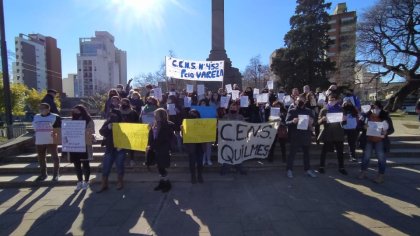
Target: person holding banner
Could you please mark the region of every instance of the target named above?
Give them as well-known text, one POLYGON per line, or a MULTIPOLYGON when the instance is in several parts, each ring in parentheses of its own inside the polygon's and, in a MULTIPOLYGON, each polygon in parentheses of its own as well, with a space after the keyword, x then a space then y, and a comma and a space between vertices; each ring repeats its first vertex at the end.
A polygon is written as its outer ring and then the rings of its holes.
POLYGON ((48 177, 47 173, 46 156, 48 151, 51 155, 54 164, 53 175, 52 181, 58 181, 59 175, 60 160, 58 156, 57 145, 57 138, 58 134, 56 129, 61 128, 61 119, 59 115, 50 112, 50 105, 47 103, 41 103, 39 106, 40 113, 35 115, 32 123, 35 131, 35 143, 37 152, 37 156, 40 168, 40 174, 35 181, 44 181, 48 177))
POLYGON ((346 124, 347 117, 343 115, 343 110, 338 100, 338 95, 335 93, 331 93, 328 97, 328 103, 326 107, 320 111, 320 117, 318 121, 319 124, 324 126, 324 128, 320 134, 319 138, 323 143, 322 151, 321 152, 319 173, 325 174, 325 165, 326 155, 328 151, 335 150, 333 149, 335 146, 339 167, 339 172, 344 175, 347 175, 347 172, 344 167, 344 156, 343 152, 344 146, 344 130, 342 126, 346 124))
MULTIPOLYGON (((232 102, 229 108, 229 112, 222 118, 225 120, 231 120, 244 121, 244 117, 240 114, 238 112, 239 108, 239 104, 236 102, 232 102)), ((237 172, 238 172, 242 175, 246 175, 247 173, 244 169, 243 171, 242 163, 238 164, 233 165, 237 172)), ((226 163, 223 163, 222 166, 221 171, 221 175, 224 175, 229 171, 230 165, 226 163)))
MULTIPOLYGON (((203 148, 203 165, 207 165, 211 166, 213 164, 211 160, 211 151, 212 143, 204 143, 202 144, 203 148)), ((209 106, 209 100, 205 99, 201 99, 199 103, 199 106, 209 106)))
POLYGON ((375 149, 376 154, 378 161, 378 172, 377 176, 373 180, 374 182, 379 184, 384 182, 384 176, 386 168, 386 157, 384 149, 385 141, 388 135, 393 133, 394 131, 391 118, 390 118, 388 113, 383 110, 382 102, 376 101, 371 107, 372 109, 366 115, 365 125, 364 129, 366 129, 366 145, 365 145, 363 157, 361 165, 361 171, 358 177, 360 179, 365 179, 367 176, 367 169, 369 166, 370 159, 373 149, 375 149))
MULTIPOLYGON (((183 116, 182 112, 181 114, 182 109, 177 101, 177 97, 174 95, 170 95, 168 98, 167 102, 167 106, 166 108, 169 116, 169 120, 174 123, 174 130, 176 138, 176 147, 177 151, 182 151, 182 143, 181 134, 180 136, 181 131, 180 127, 182 123, 183 116)), ((171 150, 174 151, 176 150, 171 150)))
POLYGON ((70 152, 70 160, 74 165, 75 171, 77 176, 78 182, 75 190, 78 191, 82 189, 87 190, 89 186, 90 170, 90 165, 89 161, 93 159, 93 150, 92 146, 93 140, 93 135, 95 132, 94 123, 85 106, 82 105, 78 105, 73 108, 72 113, 72 120, 82 120, 86 122, 86 133, 85 137, 86 143, 86 151, 81 153, 79 152, 70 152))
POLYGON ((112 109, 110 112, 109 117, 99 131, 99 132, 104 138, 101 146, 105 146, 105 152, 102 163, 102 179, 101 188, 96 193, 100 193, 108 189, 108 181, 109 175, 111 171, 114 161, 116 166, 118 177, 117 186, 117 190, 121 190, 123 187, 124 167, 124 163, 126 155, 126 151, 123 149, 115 148, 113 138, 112 126, 114 123, 118 123, 122 121, 122 116, 120 110, 112 109))
MULTIPOLYGON (((130 100, 127 98, 123 98, 121 101, 121 109, 120 109, 122 117, 122 122, 127 123, 139 123, 139 115, 136 111, 131 108, 130 104, 130 100)), ((132 168, 135 164, 134 159, 134 150, 128 150, 128 153, 130 161, 130 165, 132 168)))
POLYGON ((160 108, 154 111, 154 121, 152 126, 149 132, 148 139, 148 145, 146 149, 146 152, 151 154, 153 159, 154 158, 161 178, 158 185, 153 189, 156 191, 168 192, 171 188, 171 184, 168 178, 168 173, 166 169, 170 167, 170 157, 171 141, 174 137, 174 124, 168 120, 168 115, 165 109, 160 108))
MULTIPOLYGON (((203 169, 203 162, 205 147, 202 143, 188 143, 184 144, 188 153, 189 161, 189 165, 191 177, 191 183, 194 184, 198 181, 199 183, 203 183, 202 171, 203 169)), ((189 111, 187 119, 200 119, 200 114, 197 110, 193 109, 189 111)))
POLYGON ((293 178, 293 165, 295 156, 298 149, 302 147, 303 154, 304 170, 307 175, 313 178, 317 177, 316 176, 313 170, 310 169, 310 162, 309 151, 311 143, 312 131, 312 125, 314 120, 314 116, 312 111, 305 106, 306 100, 306 94, 301 94, 296 100, 295 108, 289 110, 286 119, 286 123, 288 127, 289 134, 290 140, 290 149, 289 156, 287 160, 287 178, 293 178))

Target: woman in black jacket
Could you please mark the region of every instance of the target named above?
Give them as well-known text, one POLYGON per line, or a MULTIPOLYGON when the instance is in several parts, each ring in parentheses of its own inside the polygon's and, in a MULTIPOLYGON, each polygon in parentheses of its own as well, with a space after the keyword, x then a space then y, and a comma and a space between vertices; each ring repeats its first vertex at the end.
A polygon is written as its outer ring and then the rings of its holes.
POLYGON ((156 191, 168 192, 171 188, 171 184, 167 176, 168 174, 166 169, 170 167, 170 156, 171 140, 175 138, 174 131, 174 123, 169 121, 167 112, 164 108, 160 108, 154 111, 154 116, 155 120, 149 132, 148 145, 146 151, 149 156, 153 156, 157 165, 158 171, 161 177, 159 184, 153 189, 156 191))

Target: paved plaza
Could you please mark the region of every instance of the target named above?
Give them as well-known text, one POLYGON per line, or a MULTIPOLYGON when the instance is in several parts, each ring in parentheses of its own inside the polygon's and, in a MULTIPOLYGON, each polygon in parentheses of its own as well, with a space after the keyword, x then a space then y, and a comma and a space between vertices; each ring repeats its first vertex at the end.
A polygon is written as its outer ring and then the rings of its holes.
MULTIPOLYGON (((349 169, 349 176, 342 176, 333 168, 327 169, 327 173, 314 179, 304 176, 303 170, 295 170, 295 179, 286 179, 284 171, 259 171, 251 172, 246 176, 231 174, 222 177, 216 173, 208 173, 204 176, 207 181, 203 184, 192 184, 188 182, 188 174, 173 174, 173 190, 166 194, 152 190, 156 183, 150 180, 153 174, 138 174, 138 182, 135 178, 136 174, 130 175, 130 181, 122 191, 116 191, 114 183, 108 192, 101 194, 92 192, 100 186, 93 184, 92 190, 75 192, 73 186, 59 187, 24 188, 20 189, 9 188, 0 190, 0 235, 197 235, 337 235, 420 235, 420 166, 397 166, 389 169, 385 184, 378 185, 369 180, 360 180, 356 179, 358 168, 349 169), (142 180, 142 175, 148 175, 148 181, 142 180)), ((375 174, 371 170, 370 177, 375 174)))

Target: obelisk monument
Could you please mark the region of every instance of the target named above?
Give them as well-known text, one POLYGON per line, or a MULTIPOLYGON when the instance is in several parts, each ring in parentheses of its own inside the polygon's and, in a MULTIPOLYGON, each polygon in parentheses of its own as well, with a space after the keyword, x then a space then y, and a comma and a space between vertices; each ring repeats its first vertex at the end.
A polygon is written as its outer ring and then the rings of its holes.
MULTIPOLYGON (((225 71, 223 84, 238 84, 241 88, 242 84, 242 78, 241 74, 237 68, 232 67, 232 62, 228 57, 225 48, 225 43, 224 20, 224 0, 212 0, 212 46, 208 60, 224 60, 225 62, 224 69, 225 67, 224 73, 225 71)), ((206 83, 206 87, 207 87, 213 91, 218 91, 216 90, 222 86, 219 83, 212 82, 206 83)))

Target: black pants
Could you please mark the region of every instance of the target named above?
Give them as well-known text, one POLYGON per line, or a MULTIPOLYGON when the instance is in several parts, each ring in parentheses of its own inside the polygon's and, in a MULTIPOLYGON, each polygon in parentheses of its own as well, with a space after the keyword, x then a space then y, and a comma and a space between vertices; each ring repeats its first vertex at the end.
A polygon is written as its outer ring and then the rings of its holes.
POLYGON ((77 177, 79 182, 83 181, 83 174, 84 176, 84 181, 87 182, 89 181, 90 175, 90 166, 89 161, 73 160, 75 161, 73 161, 76 172, 77 177), (82 167, 83 165, 83 169, 82 167))
POLYGON ((276 143, 279 142, 280 144, 281 151, 282 157, 282 161, 285 162, 286 160, 286 145, 287 139, 280 139, 276 136, 274 141, 271 147, 268 158, 266 159, 271 162, 272 162, 274 158, 274 150, 276 146, 276 143))
POLYGON ((188 150, 189 162, 190 173, 192 174, 196 174, 196 168, 200 173, 203 167, 203 155, 204 153, 203 148, 201 144, 193 144, 191 145, 186 146, 188 150))
POLYGON ((158 167, 158 171, 161 177, 164 178, 168 175, 166 168, 160 167, 158 167))
POLYGON ((287 160, 287 170, 293 170, 294 159, 297 151, 300 149, 298 148, 302 148, 303 153, 304 169, 306 171, 310 169, 309 149, 310 145, 303 145, 298 142, 298 140, 296 140, 291 142, 289 156, 287 160))
POLYGON ((333 150, 334 146, 337 153, 337 157, 339 166, 340 169, 344 168, 344 164, 343 153, 344 143, 342 142, 338 142, 334 141, 336 142, 324 142, 324 144, 322 148, 320 164, 320 167, 325 167, 325 165, 326 155, 329 150, 333 150))
POLYGON ((347 129, 349 130, 345 130, 345 135, 347 136, 347 140, 349 148, 350 158, 356 158, 356 151, 355 153, 356 148, 356 144, 358 137, 359 131, 355 129, 347 129))

